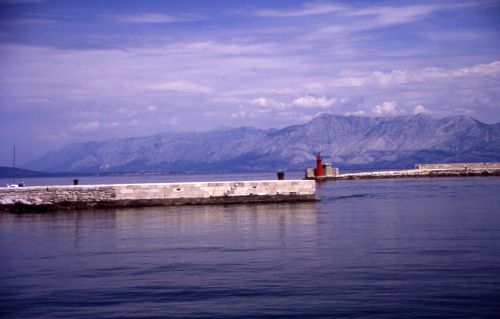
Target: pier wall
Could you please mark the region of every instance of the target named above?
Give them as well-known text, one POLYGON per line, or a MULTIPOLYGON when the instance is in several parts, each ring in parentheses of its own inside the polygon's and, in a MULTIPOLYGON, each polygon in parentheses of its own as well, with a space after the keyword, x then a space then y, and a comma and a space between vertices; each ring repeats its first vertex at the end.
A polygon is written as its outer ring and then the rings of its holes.
POLYGON ((36 206, 47 206, 51 205, 76 208, 81 207, 90 207, 102 205, 107 206, 137 206, 227 203, 281 201, 310 201, 315 200, 315 182, 303 180, 278 180, 276 181, 209 182, 184 183, 125 184, 109 185, 46 186, 9 188, 5 187, 0 188, 0 205, 7 206, 18 204, 36 206))
POLYGON ((437 177, 462 177, 495 176, 500 176, 500 169, 491 168, 491 169, 448 169, 422 169, 420 170, 416 169, 408 170, 368 172, 345 174, 329 177, 314 177, 314 180, 328 181, 329 180, 346 180, 369 179, 379 179, 402 178, 414 178, 437 177))
POLYGON ((500 162, 490 162, 486 163, 460 163, 438 164, 416 164, 415 169, 429 170, 434 169, 450 169, 454 170, 467 169, 500 169, 500 162))

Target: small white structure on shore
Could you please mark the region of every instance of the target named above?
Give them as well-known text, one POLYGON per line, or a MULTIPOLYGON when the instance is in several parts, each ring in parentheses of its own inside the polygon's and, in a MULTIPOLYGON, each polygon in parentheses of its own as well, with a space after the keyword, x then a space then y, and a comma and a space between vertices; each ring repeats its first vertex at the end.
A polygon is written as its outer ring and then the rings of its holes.
POLYGON ((305 178, 308 179, 315 179, 319 177, 334 177, 339 175, 339 169, 337 168, 332 168, 330 163, 323 163, 321 164, 322 172, 321 176, 317 176, 317 169, 313 168, 309 168, 305 170, 305 178))

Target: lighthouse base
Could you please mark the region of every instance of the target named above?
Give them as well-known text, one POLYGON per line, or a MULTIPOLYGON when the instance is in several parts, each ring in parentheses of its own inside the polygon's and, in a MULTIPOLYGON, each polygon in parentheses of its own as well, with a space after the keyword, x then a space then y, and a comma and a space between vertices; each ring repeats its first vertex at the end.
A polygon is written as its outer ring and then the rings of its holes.
MULTIPOLYGON (((332 168, 330 163, 323 163, 322 166, 322 172, 321 176, 324 177, 334 177, 339 175, 339 169, 337 168, 332 168)), ((305 178, 308 179, 314 179, 318 176, 317 169, 313 168, 307 168, 305 172, 305 178)))

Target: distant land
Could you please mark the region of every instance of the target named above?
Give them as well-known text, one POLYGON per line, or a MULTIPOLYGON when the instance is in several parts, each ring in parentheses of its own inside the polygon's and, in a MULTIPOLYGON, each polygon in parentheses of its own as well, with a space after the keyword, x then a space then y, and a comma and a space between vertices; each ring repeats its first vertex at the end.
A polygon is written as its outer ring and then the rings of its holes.
POLYGON ((43 172, 39 172, 28 170, 22 169, 15 167, 15 173, 13 167, 4 167, 0 166, 0 178, 13 178, 15 175, 15 178, 19 180, 20 179, 28 177, 50 177, 69 176, 76 175, 73 173, 67 173, 61 172, 53 173, 43 172))
POLYGON ((467 116, 435 118, 427 114, 393 117, 371 117, 343 116, 326 114, 316 118, 305 124, 291 126, 281 129, 264 130, 250 127, 220 129, 207 132, 175 133, 161 133, 152 136, 70 144, 57 151, 48 152, 40 158, 27 163, 21 168, 42 172, 92 173, 161 172, 175 172, 182 173, 299 170, 314 166, 317 152, 321 152, 324 161, 343 169, 413 168, 415 164, 431 163, 484 162, 500 162, 500 123, 486 124, 467 116))
POLYGON ((0 178, 7 178, 11 179, 15 176, 16 181, 21 182, 23 178, 39 177, 55 177, 78 176, 95 176, 97 175, 102 176, 109 175, 140 174, 138 175, 147 174, 154 174, 152 173, 121 173, 109 172, 93 173, 71 172, 42 172, 23 169, 15 167, 15 174, 12 167, 6 167, 0 166, 0 178))

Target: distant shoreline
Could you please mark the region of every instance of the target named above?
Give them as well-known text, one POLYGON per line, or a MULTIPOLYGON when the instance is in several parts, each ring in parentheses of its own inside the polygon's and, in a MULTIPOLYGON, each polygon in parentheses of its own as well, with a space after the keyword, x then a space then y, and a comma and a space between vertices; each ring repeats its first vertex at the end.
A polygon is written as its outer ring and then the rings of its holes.
POLYGON ((370 179, 383 179, 406 178, 410 178, 455 177, 484 176, 500 176, 500 169, 446 169, 425 170, 419 169, 413 169, 409 170, 377 171, 370 172, 366 172, 346 174, 342 174, 334 176, 325 176, 310 178, 304 178, 304 179, 320 181, 349 180, 370 179))
MULTIPOLYGON (((72 172, 41 172, 16 168, 15 171, 15 178, 42 177, 65 177, 94 176, 115 176, 138 175, 169 175, 182 174, 184 173, 170 172, 106 172, 94 173, 72 172)), ((14 173, 13 168, 11 167, 0 167, 0 178, 12 178, 14 173)))

